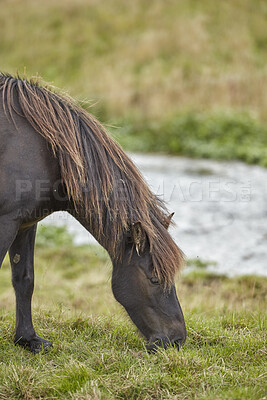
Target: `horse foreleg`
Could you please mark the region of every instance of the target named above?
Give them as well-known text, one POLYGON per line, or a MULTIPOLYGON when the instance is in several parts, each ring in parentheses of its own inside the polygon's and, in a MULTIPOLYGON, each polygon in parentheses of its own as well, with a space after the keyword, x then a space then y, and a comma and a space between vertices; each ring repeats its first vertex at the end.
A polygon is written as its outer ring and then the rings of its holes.
POLYGON ((52 345, 50 342, 39 337, 35 332, 32 321, 31 308, 31 303, 34 286, 34 247, 36 231, 36 224, 30 228, 19 231, 14 241, 9 250, 9 253, 12 270, 12 281, 16 297, 16 322, 15 335, 14 339, 15 343, 28 348, 33 352, 37 352, 52 345))

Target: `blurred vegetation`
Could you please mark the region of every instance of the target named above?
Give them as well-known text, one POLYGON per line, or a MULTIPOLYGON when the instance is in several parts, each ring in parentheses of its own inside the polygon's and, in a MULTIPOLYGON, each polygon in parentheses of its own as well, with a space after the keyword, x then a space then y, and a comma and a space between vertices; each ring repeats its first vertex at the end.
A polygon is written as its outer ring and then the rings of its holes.
POLYGON ((266 31, 267 5, 266 0, 227 0, 216 2, 212 0, 162 1, 137 0, 131 3, 120 0, 63 0, 42 2, 34 0, 6 0, 1 2, 0 25, 0 70, 13 73, 26 71, 28 76, 39 74, 47 81, 58 87, 66 89, 81 102, 90 99, 92 112, 105 124, 120 126, 113 133, 127 149, 138 151, 161 151, 173 154, 231 159, 236 158, 267 166, 265 147, 267 141, 265 128, 267 103, 267 35, 266 31))
POLYGON ((203 269, 204 261, 195 264, 195 270, 177 279, 177 291, 186 318, 188 337, 186 344, 179 352, 173 348, 150 355, 145 350, 145 342, 120 306, 113 297, 110 282, 111 267, 106 254, 99 246, 71 246, 65 239, 68 234, 64 229, 56 230, 45 227, 38 232, 35 262, 36 266, 36 285, 33 303, 33 317, 37 332, 42 336, 53 341, 53 347, 48 353, 35 355, 15 346, 12 341, 15 315, 15 301, 10 279, 10 268, 6 259, 1 272, 0 289, 1 317, 0 364, 0 400, 25 399, 73 399, 77 400, 98 399, 177 399, 263 399, 266 393, 266 321, 265 316, 266 306, 267 278, 248 276, 232 278, 213 274, 203 269), (53 246, 49 245, 54 234, 53 246), (44 247, 46 241, 49 247, 44 247))
POLYGON ((38 226, 38 230, 36 240, 36 245, 41 248, 64 246, 71 246, 74 244, 73 239, 73 237, 67 230, 64 226, 46 225, 39 224, 38 226))
POLYGON ((126 123, 124 127, 118 130, 112 129, 113 135, 122 146, 132 151, 143 152, 161 152, 175 155, 186 155, 191 157, 208 158, 214 158, 220 160, 229 160, 238 159, 248 163, 259 164, 267 168, 267 126, 246 114, 226 113, 193 113, 189 113, 176 115, 164 120, 156 121, 151 120, 139 121, 132 123, 126 123))

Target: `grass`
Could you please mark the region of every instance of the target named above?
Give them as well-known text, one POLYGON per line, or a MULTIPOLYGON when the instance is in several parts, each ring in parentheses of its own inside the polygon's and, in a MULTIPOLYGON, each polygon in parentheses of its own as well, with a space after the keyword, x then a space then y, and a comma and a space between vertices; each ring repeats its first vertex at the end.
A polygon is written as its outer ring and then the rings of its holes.
POLYGON ((5 2, 1 5, 0 22, 0 48, 1 70, 13 73, 26 70, 28 75, 40 74, 44 80, 67 90, 81 101, 90 98, 92 105, 91 111, 105 123, 122 127, 112 132, 126 149, 134 151, 163 152, 173 154, 220 159, 236 159, 267 166, 266 146, 267 142, 266 122, 267 48, 266 21, 267 9, 265 0, 227 0, 216 2, 212 0, 162 1, 152 1, 137 0, 126 5, 123 0, 73 1, 65 0, 38 2, 31 0, 14 0, 5 2))
POLYGON ((14 325, 14 297, 10 282, 10 270, 6 259, 1 274, 0 293, 1 309, 0 380, 0 399, 7 399, 183 399, 264 399, 266 395, 266 298, 267 280, 258 276, 230 278, 209 273, 202 267, 182 276, 177 282, 177 289, 185 315, 188 331, 188 339, 184 348, 179 352, 173 348, 150 355, 145 350, 144 341, 119 305, 115 302, 110 289, 110 266, 106 254, 97 246, 85 246, 61 245, 61 236, 67 233, 51 227, 40 230, 36 252, 36 285, 34 299, 34 323, 39 334, 53 341, 54 346, 48 353, 35 355, 13 345, 12 336, 14 325), (50 245, 45 247, 46 237, 50 245), (54 234, 54 243, 50 240, 54 234))
POLYGON ((144 120, 140 121, 136 120, 125 121, 121 123, 121 129, 112 129, 113 134, 123 147, 131 151, 142 152, 160 152, 175 155, 184 155, 197 158, 214 158, 218 160, 232 160, 237 159, 252 164, 258 164, 267 168, 267 127, 247 114, 223 113, 198 113, 190 112, 183 114, 179 114, 165 120, 157 121, 144 120))
POLYGON ((50 0, 40 3, 33 0, 14 0, 2 3, 0 19, 1 42, 0 46, 1 68, 13 72, 26 68, 29 74, 41 74, 45 80, 54 82, 56 86, 69 88, 74 95, 99 101, 98 110, 112 118, 134 113, 148 116, 153 118, 186 109, 203 110, 232 108, 251 110, 266 119, 267 100, 265 95, 267 50, 266 19, 267 9, 265 0, 227 0, 215 3, 211 0, 195 0, 181 1, 171 0, 154 2, 137 0, 128 5, 122 0, 112 0, 107 3, 103 0, 54 1, 50 0))

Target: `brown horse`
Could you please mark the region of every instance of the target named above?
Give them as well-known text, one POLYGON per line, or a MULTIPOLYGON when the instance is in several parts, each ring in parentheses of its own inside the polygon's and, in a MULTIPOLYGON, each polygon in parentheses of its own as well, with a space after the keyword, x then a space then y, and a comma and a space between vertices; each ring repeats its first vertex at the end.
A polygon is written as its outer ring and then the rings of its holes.
POLYGON ((97 240, 107 251, 113 263, 112 287, 115 298, 124 306, 130 317, 148 341, 147 348, 153 351, 157 346, 180 345, 185 342, 186 332, 183 314, 177 298, 174 283, 175 272, 182 266, 183 255, 167 231, 170 221, 164 203, 151 192, 138 170, 123 151, 106 132, 96 119, 65 96, 57 94, 48 88, 40 86, 37 82, 0 74, 0 186, 0 266, 8 250, 12 269, 12 280, 16 296, 16 317, 15 342, 35 352, 51 346, 50 342, 39 337, 33 328, 31 312, 31 301, 34 285, 34 268, 33 261, 36 224, 47 215, 59 210, 65 210, 72 214, 97 240))

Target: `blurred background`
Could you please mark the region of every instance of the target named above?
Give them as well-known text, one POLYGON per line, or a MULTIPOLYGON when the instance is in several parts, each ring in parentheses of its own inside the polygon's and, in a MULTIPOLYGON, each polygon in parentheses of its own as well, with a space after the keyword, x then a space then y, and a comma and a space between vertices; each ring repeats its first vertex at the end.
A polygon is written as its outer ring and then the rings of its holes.
MULTIPOLYGON (((259 0, 231 0, 217 1, 137 0, 129 2, 122 0, 45 0, 7 0, 1 2, 0 25, 0 70, 14 74, 41 76, 43 81, 66 91, 104 123, 114 137, 133 158, 154 191, 165 199, 170 210, 175 212, 176 228, 171 232, 189 259, 189 265, 207 264, 209 270, 229 275, 252 274, 266 275, 267 241, 267 215, 266 196, 267 164, 267 63, 267 2, 259 0)), ((77 244, 91 243, 92 237, 66 215, 54 215, 44 223, 66 224, 77 244)))
POLYGON ((192 116, 205 112, 205 117, 219 118, 221 112, 220 122, 237 117, 236 125, 240 124, 243 113, 259 123, 265 121, 267 102, 266 89, 267 32, 266 28, 267 6, 265 0, 228 0, 216 2, 209 0, 177 0, 137 0, 130 2, 119 0, 79 0, 37 1, 3 0, 1 4, 0 27, 1 38, 0 49, 1 70, 21 74, 25 71, 27 76, 40 75, 45 81, 70 92, 72 96, 82 101, 89 101, 93 106, 92 111, 104 122, 116 122, 129 119, 134 124, 141 120, 152 126, 188 113, 192 116))

